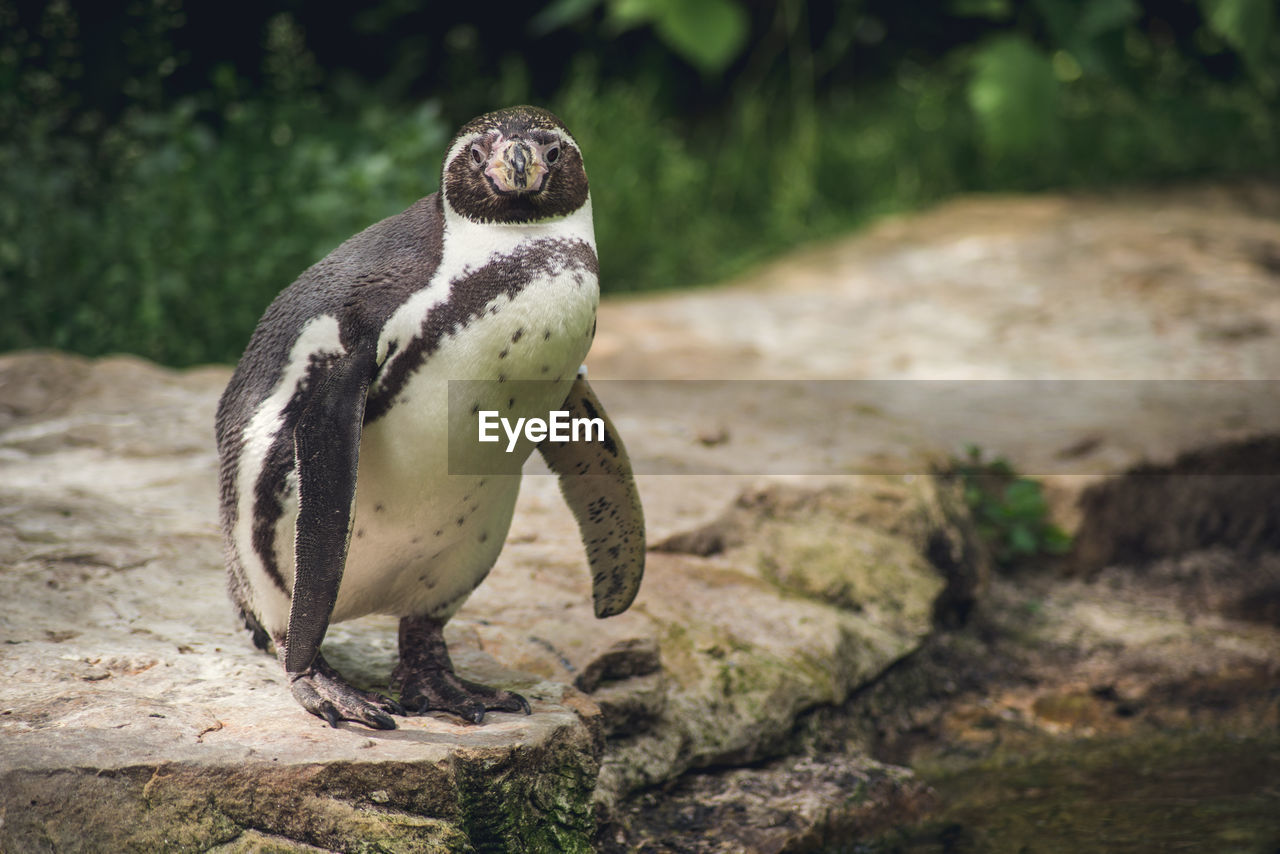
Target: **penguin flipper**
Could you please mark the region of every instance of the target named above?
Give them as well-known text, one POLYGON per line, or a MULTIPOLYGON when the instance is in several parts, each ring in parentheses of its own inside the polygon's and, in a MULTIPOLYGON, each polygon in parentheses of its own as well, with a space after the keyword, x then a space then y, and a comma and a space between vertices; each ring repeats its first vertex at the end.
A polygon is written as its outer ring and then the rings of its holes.
POLYGON ((593 581, 594 610, 597 618, 612 616, 627 610, 637 594, 643 575, 645 560, 645 530, 643 512, 625 447, 581 370, 562 407, 574 418, 601 419, 604 429, 601 441, 540 442, 538 449, 552 471, 558 475, 561 491, 577 521, 586 550, 593 581))
POLYGON ((335 364, 317 390, 311 396, 294 429, 296 471, 298 475, 299 512, 296 525, 294 578, 284 657, 285 668, 292 678, 309 670, 314 663, 335 604, 345 564, 353 516, 360 439, 367 391, 375 369, 375 354, 371 347, 350 353, 335 364))

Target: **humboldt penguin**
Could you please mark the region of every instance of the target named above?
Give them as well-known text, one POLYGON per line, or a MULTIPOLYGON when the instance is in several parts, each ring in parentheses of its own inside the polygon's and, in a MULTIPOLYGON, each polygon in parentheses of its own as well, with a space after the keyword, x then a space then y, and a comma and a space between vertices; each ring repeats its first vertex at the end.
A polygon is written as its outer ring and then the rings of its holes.
POLYGON ((591 200, 581 150, 560 119, 541 108, 517 107, 486 114, 463 125, 446 150, 439 191, 350 238, 279 294, 257 326, 219 403, 215 428, 220 462, 220 508, 231 599, 259 648, 275 649, 298 703, 333 726, 344 719, 384 730, 396 727, 393 716, 442 711, 479 724, 487 711, 531 713, 525 697, 462 679, 454 672, 442 629, 494 566, 509 530, 520 483, 520 464, 537 448, 555 475, 580 528, 592 577, 595 615, 603 618, 626 610, 639 589, 645 558, 643 513, 624 445, 580 369, 594 336, 599 292, 591 200), (329 624, 370 614, 399 617, 399 661, 391 678, 400 700, 351 686, 325 659, 320 648, 329 624), (517 443, 472 441, 481 411, 509 418, 544 418, 556 410, 605 425, 577 442, 522 436, 517 443))

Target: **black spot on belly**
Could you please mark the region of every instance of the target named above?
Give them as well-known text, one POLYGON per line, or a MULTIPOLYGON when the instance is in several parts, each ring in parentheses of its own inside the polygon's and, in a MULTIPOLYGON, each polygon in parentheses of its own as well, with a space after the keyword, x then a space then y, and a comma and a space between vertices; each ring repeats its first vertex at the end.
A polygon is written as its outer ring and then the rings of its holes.
POLYGON ((506 382, 507 378, 506 373, 500 373, 497 378, 497 383, 502 383, 506 382))
POLYGON ((475 402, 471 410, 472 414, 478 414, 480 410, 480 402, 475 402))
POLYGON ((438 529, 434 531, 434 536, 437 537, 441 536, 443 532, 442 529, 438 529))
POLYGON ((383 504, 379 503, 375 505, 374 511, 378 513, 384 512, 385 508, 383 504))
POLYGON ((508 404, 508 408, 510 409, 514 408, 516 400, 513 396, 512 398, 509 398, 508 404))
POLYGON ((509 352, 509 348, 503 348, 498 355, 498 359, 504 359, 508 356, 509 352))
POLYGON ((356 533, 356 537, 359 538, 363 538, 365 534, 365 533, 364 529, 357 529, 356 533))
POLYGON ((543 340, 545 341, 550 339, 552 334, 550 329, 544 329, 543 340))
POLYGON ((488 532, 483 532, 478 536, 478 541, 482 543, 486 542, 488 538, 488 532))
POLYGON ((462 527, 465 523, 465 516, 459 516, 456 520, 457 526, 462 527))
POLYGON ((543 374, 545 374, 549 372, 549 365, 542 365, 539 371, 543 374))
POLYGON ((518 342, 524 333, 524 327, 519 327, 513 334, 511 340, 514 343, 518 342))

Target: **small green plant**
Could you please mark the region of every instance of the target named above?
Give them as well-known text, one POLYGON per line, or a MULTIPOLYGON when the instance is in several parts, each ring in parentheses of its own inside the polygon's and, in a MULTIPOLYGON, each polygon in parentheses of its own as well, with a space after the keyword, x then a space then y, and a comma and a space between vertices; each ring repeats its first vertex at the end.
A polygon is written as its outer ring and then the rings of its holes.
POLYGON ((952 459, 951 471, 963 484, 964 498, 974 515, 979 533, 991 548, 994 559, 1001 568, 1010 568, 1036 556, 1064 554, 1071 546, 1071 537, 1049 519, 1049 508, 1040 483, 1018 474, 1011 464, 1001 456, 987 461, 982 449, 975 445, 967 445, 965 459, 952 459))

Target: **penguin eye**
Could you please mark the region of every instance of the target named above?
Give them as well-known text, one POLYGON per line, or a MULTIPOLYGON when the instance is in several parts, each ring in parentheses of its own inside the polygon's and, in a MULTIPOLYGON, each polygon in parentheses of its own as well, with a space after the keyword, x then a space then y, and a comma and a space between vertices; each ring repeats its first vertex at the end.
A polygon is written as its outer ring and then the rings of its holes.
POLYGON ((484 162, 484 154, 483 150, 479 144, 472 144, 470 151, 471 158, 474 164, 479 165, 484 162))
POLYGON ((549 148, 545 155, 546 162, 549 164, 555 163, 558 159, 560 155, 560 148, 558 145, 554 145, 549 148))

